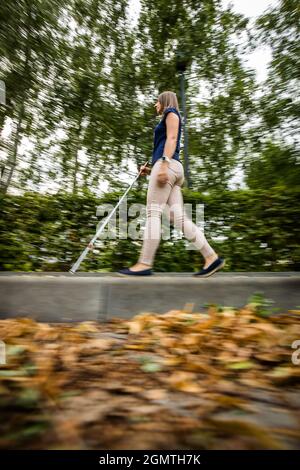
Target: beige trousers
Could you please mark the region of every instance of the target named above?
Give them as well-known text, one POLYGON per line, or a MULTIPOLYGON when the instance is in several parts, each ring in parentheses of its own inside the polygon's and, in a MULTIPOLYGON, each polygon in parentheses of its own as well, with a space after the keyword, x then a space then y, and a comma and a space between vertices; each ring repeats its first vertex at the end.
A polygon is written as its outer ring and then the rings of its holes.
POLYGON ((201 229, 189 219, 184 209, 183 198, 181 188, 184 181, 184 172, 182 163, 174 159, 169 163, 168 172, 169 181, 162 186, 157 183, 157 175, 161 169, 162 160, 158 159, 155 163, 151 170, 147 194, 146 220, 146 224, 143 237, 143 246, 139 257, 138 262, 151 266, 153 265, 155 254, 159 245, 161 237, 161 216, 164 210, 170 220, 174 225, 174 227, 180 229, 183 233, 187 240, 193 243, 205 258, 214 254, 214 250, 208 243, 201 229))

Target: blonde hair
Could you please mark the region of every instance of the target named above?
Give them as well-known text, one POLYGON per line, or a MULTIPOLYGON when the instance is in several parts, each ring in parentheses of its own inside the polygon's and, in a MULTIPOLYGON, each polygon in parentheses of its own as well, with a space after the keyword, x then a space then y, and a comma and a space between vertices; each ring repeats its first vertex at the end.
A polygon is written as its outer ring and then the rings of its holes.
POLYGON ((166 108, 171 107, 175 107, 180 114, 179 107, 177 98, 176 93, 175 93, 171 91, 166 91, 161 93, 160 93, 158 97, 158 100, 162 106, 162 111, 161 109, 160 114, 163 114, 166 108))

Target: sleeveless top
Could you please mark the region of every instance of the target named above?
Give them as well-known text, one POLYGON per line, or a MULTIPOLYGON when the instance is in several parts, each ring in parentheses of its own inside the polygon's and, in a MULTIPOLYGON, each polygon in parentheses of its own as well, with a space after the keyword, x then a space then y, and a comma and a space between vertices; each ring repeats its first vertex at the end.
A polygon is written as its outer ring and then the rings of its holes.
POLYGON ((179 155, 180 150, 181 128, 181 117, 179 111, 174 107, 169 107, 164 110, 163 116, 160 122, 155 126, 154 133, 154 143, 152 155, 152 159, 151 164, 154 165, 155 163, 163 154, 167 136, 167 132, 165 120, 168 113, 170 112, 174 112, 178 115, 179 119, 179 126, 177 140, 177 144, 173 155, 173 159, 180 160, 179 155))

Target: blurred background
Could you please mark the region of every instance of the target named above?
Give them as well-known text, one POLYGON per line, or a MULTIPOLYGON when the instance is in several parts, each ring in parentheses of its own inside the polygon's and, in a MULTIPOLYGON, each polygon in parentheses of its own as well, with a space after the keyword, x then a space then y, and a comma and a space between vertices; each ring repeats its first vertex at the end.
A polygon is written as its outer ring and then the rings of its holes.
MULTIPOLYGON (((299 59, 300 13, 298 0, 150 0, 8 0, 0 3, 0 407, 0 449, 300 449, 300 401, 299 276, 300 260, 299 59), (226 259, 225 274, 202 286, 167 275, 202 268, 202 254, 188 247, 172 227, 171 239, 162 239, 153 269, 160 274, 157 284, 117 282, 113 274, 109 287, 100 272, 112 272, 136 262, 143 241, 127 238, 99 239, 80 266, 81 279, 60 273, 67 272, 95 233, 100 218, 96 209, 103 204, 115 205, 136 176, 140 165, 151 159, 154 127, 159 120, 154 107, 160 92, 176 91, 184 124, 180 156, 185 168, 184 202, 192 207, 194 217, 199 204, 204 205, 205 231, 210 244, 226 259), (242 303, 243 293, 260 288, 273 299, 256 292, 242 303), (284 310, 269 308, 275 297, 284 310)), ((128 203, 146 205, 147 178, 139 178, 128 194, 128 203)))
MULTIPOLYGON (((0 4, 0 67, 1 93, 0 116, 0 271, 66 271, 94 234, 99 219, 96 215, 96 207, 102 203, 116 204, 136 174, 140 165, 151 158, 154 128, 160 118, 156 115, 154 105, 160 92, 170 90, 176 92, 185 126, 182 136, 181 158, 184 163, 186 174, 184 202, 205 205, 205 229, 210 243, 227 259, 227 271, 298 271, 300 266, 299 229, 300 166, 299 161, 299 3, 295 0, 257 0, 250 2, 239 0, 161 1, 42 0, 8 0, 0 4)), ((142 241, 117 240, 99 240, 95 251, 81 265, 81 271, 113 271, 136 260, 142 241)), ((162 240, 155 263, 156 271, 190 271, 190 265, 202 265, 201 255, 194 250, 186 251, 185 240, 171 240, 162 240)), ((129 194, 129 202, 146 204, 147 178, 140 178, 129 194)))

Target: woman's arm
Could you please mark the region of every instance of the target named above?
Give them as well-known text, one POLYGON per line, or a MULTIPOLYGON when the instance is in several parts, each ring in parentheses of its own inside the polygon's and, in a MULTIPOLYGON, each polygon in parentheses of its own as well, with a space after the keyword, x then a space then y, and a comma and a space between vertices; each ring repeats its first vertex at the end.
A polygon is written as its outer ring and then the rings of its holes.
POLYGON ((174 154, 176 148, 179 129, 179 119, 178 115, 173 112, 169 112, 166 118, 166 131, 167 135, 166 142, 164 147, 164 151, 163 155, 168 156, 166 157, 172 158, 174 154))
MULTIPOLYGON (((166 128, 167 136, 163 154, 171 159, 173 156, 176 148, 179 125, 179 117, 175 113, 171 112, 167 114, 166 123, 166 128)), ((168 179, 168 169, 169 163, 167 160, 163 160, 161 166, 160 171, 157 176, 159 184, 163 185, 167 183, 168 179)))

